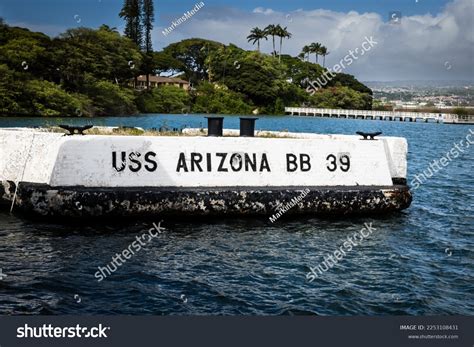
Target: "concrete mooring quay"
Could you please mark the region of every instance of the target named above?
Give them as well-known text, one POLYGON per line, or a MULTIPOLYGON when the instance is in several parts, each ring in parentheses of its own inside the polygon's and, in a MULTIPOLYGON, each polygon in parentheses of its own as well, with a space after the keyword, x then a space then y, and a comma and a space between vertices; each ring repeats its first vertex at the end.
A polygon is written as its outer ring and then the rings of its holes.
MULTIPOLYGON (((231 188, 213 187, 206 188, 164 187, 128 187, 124 188, 82 187, 52 187, 45 184, 21 183, 16 188, 15 181, 0 182, 0 203, 9 208, 15 194, 16 208, 23 213, 46 217, 85 218, 98 217, 105 218, 164 216, 180 218, 203 216, 270 216, 279 211, 279 206, 291 203, 304 191, 302 187, 235 187, 231 188)), ((286 215, 309 215, 332 216, 375 214, 383 214, 402 210, 410 206, 412 197, 407 185, 391 185, 389 186, 363 186, 355 187, 333 186, 304 187, 309 191, 303 201, 288 211, 286 215)))
POLYGON ((396 112, 388 111, 357 110, 339 109, 312 108, 285 107, 286 114, 301 116, 311 116, 316 117, 339 118, 373 120, 401 121, 418 122, 430 122, 452 124, 474 124, 474 115, 463 115, 440 113, 396 112))
POLYGON ((114 134, 113 129, 103 129, 97 134, 86 133, 91 127, 60 126, 70 133, 51 128, 35 129, 0 129, 0 206, 13 211, 49 218, 58 217, 86 219, 92 217, 141 217, 163 215, 184 217, 189 216, 257 215, 271 216, 291 204, 291 208, 284 211, 289 215, 305 214, 327 215, 379 214, 403 210, 411 204, 411 194, 406 183, 408 145, 405 138, 383 137, 380 133, 352 135, 333 135, 302 133, 255 132, 255 118, 241 118, 240 131, 223 128, 223 117, 208 117, 208 129, 194 129, 168 134, 149 132, 144 135, 114 134))

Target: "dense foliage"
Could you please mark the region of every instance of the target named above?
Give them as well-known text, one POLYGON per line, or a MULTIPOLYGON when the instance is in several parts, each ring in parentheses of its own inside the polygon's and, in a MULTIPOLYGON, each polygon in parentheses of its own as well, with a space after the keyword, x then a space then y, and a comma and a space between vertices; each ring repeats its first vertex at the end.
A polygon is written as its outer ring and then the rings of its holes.
POLYGON ((229 90, 225 85, 212 84, 208 82, 203 82, 197 89, 192 111, 196 113, 207 113, 230 114, 250 114, 252 111, 252 107, 245 102, 243 95, 229 90))
POLYGON ((167 86, 169 85, 158 88, 155 88, 148 91, 145 91, 140 94, 137 99, 137 104, 140 110, 145 113, 169 113, 173 114, 184 113, 188 113, 190 109, 190 97, 188 93, 182 89, 174 86, 167 86))
POLYGON ((21 28, 11 27, 0 21, 0 114, 82 116, 127 115, 139 112, 180 113, 197 112, 201 113, 248 114, 255 110, 262 114, 283 114, 285 106, 311 105, 325 107, 371 109, 372 94, 369 88, 359 82, 352 75, 338 74, 328 82, 327 86, 312 95, 306 91, 308 81, 315 80, 327 71, 319 65, 283 54, 279 57, 254 51, 246 51, 234 45, 225 45, 218 42, 195 38, 174 43, 157 52, 143 50, 131 39, 123 36, 114 29, 104 25, 97 29, 81 28, 71 29, 55 38, 21 28), (140 91, 133 88, 134 78, 147 72, 153 74, 166 73, 181 74, 180 78, 190 81, 193 88, 188 92, 172 86, 140 91))
POLYGON ((68 30, 57 38, 51 39, 47 36, 20 28, 14 28, 4 25, 0 27, 0 112, 10 114, 85 116, 120 114, 129 114, 138 112, 135 102, 135 93, 128 85, 135 74, 134 69, 141 64, 142 55, 130 40, 122 37, 119 33, 105 26, 97 30, 82 28, 68 30))

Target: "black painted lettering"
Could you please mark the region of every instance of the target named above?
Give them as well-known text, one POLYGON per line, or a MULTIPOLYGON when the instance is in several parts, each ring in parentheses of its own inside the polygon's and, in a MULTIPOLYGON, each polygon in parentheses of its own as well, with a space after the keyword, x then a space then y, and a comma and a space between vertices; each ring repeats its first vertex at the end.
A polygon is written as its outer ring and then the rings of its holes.
POLYGON ((349 156, 344 154, 340 158, 341 167, 340 167, 343 172, 348 172, 350 169, 350 158, 349 156))
POLYGON ((242 161, 242 157, 239 153, 235 153, 231 155, 230 160, 231 167, 234 172, 236 171, 240 171, 241 170, 243 165, 242 161))
POLYGON ((337 167, 336 156, 332 154, 331 154, 327 156, 326 160, 330 162, 327 165, 327 169, 331 172, 332 172, 336 171, 337 167))
POLYGON ((251 168, 253 172, 256 172, 257 170, 257 162, 256 155, 254 152, 252 155, 252 159, 246 152, 244 156, 245 160, 245 170, 250 172, 249 167, 251 168))
POLYGON ((338 168, 342 171, 347 173, 350 169, 351 164, 350 161, 350 156, 346 154, 340 154, 338 155, 339 159, 339 162, 337 162, 337 156, 333 154, 329 154, 326 159, 328 160, 327 169, 332 172, 336 171, 338 168))
POLYGON ((266 153, 263 153, 262 155, 262 159, 260 167, 260 172, 262 172, 264 170, 271 172, 271 171, 267 158, 266 153))
POLYGON ((207 162, 207 171, 210 172, 212 171, 212 164, 211 153, 207 153, 206 155, 207 159, 206 164, 207 162))
POLYGON ((188 172, 188 168, 187 167, 185 155, 184 153, 180 153, 179 157, 176 171, 179 172, 180 172, 181 168, 182 170, 183 168, 184 172, 188 172))
POLYGON ((152 172, 156 170, 158 165, 157 166, 157 162, 153 159, 151 159, 156 157, 156 153, 152 152, 147 152, 145 155, 145 162, 147 162, 146 166, 145 164, 145 169, 150 172, 152 172), (151 165, 148 165, 149 164, 151 165))
POLYGON ((218 169, 218 172, 228 172, 228 169, 224 167, 225 158, 227 157, 227 153, 216 153, 216 156, 221 158, 218 169))
POLYGON ((310 171, 311 168, 310 157, 308 154, 300 154, 300 167, 302 172, 305 172, 310 171))
POLYGON ((114 150, 112 153, 112 164, 114 168, 117 172, 120 172, 124 170, 126 166, 126 152, 122 151, 121 154, 121 165, 119 169, 117 166, 117 154, 114 150))
POLYGON ((129 166, 130 171, 134 172, 138 172, 141 169, 142 165, 139 159, 138 161, 138 159, 141 155, 141 153, 137 152, 131 152, 129 155, 129 161, 132 163, 129 166), (132 166, 132 165, 133 164, 137 165, 136 166, 132 166))
POLYGON ((293 154, 288 154, 290 153, 286 154, 287 160, 287 172, 295 172, 298 168, 297 160, 297 156, 293 154))
POLYGON ((200 173, 201 172, 203 171, 200 165, 201 162, 203 158, 202 154, 193 152, 192 154, 191 152, 191 171, 196 171, 195 168, 196 166, 200 173))

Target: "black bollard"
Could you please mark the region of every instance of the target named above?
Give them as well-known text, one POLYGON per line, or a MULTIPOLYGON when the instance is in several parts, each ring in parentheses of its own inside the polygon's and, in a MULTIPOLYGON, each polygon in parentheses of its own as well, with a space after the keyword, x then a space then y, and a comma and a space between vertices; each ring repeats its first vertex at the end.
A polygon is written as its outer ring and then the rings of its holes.
POLYGON ((254 137, 255 127, 255 121, 259 118, 241 117, 240 120, 240 136, 243 137, 254 137))
POLYGON ((65 130, 69 131, 70 132, 64 135, 65 136, 69 136, 77 134, 78 135, 84 135, 83 131, 93 128, 93 125, 77 126, 63 125, 59 125, 59 127, 65 130))
POLYGON ((381 132, 367 133, 359 131, 357 131, 356 134, 361 135, 363 138, 363 140, 376 140, 375 137, 380 135, 383 133, 381 132))
POLYGON ((208 136, 212 136, 217 137, 223 136, 223 121, 224 117, 206 117, 208 120, 208 136))

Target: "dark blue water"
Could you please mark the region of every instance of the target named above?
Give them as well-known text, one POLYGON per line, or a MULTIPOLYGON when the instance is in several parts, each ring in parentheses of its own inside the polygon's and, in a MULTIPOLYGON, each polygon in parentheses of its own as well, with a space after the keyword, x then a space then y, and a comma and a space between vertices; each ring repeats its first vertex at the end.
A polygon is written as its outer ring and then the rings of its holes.
MULTIPOLYGON (((105 267, 114 255, 123 251, 140 235, 150 229, 152 220, 111 224, 67 225, 39 223, 0 212, 0 267, 7 276, 0 280, 0 314, 230 314, 261 315, 302 314, 333 315, 392 315, 474 314, 474 144, 440 170, 415 190, 413 205, 403 212, 379 218, 350 218, 334 220, 308 218, 278 220, 274 225, 263 219, 239 220, 162 221, 166 230, 99 284, 94 276, 98 266, 105 267), (310 266, 317 266, 326 254, 335 252, 346 238, 370 222, 377 230, 361 244, 350 252, 335 266, 311 283, 305 279, 310 266)), ((430 162, 438 160, 468 135, 474 126, 289 117, 261 117, 257 124, 258 129, 351 134, 358 130, 367 131, 382 130, 385 136, 405 136, 409 143, 409 180, 427 169, 430 162)), ((165 122, 170 127, 190 126, 197 127, 207 124, 202 116, 155 116, 92 119, 93 124, 159 127, 165 122)), ((74 120, 0 118, 0 127, 66 123, 91 123, 83 119, 74 120)), ((238 117, 226 117, 226 128, 238 128, 238 117)))

